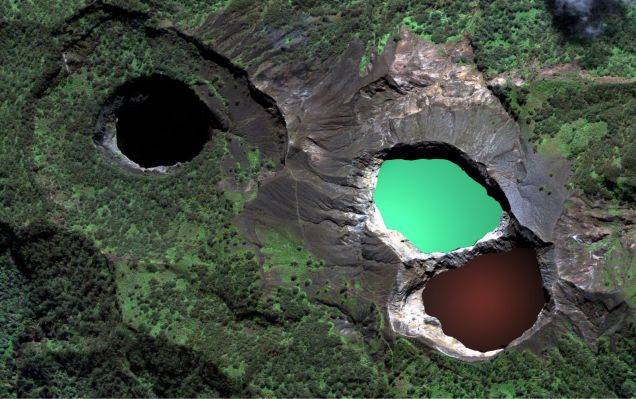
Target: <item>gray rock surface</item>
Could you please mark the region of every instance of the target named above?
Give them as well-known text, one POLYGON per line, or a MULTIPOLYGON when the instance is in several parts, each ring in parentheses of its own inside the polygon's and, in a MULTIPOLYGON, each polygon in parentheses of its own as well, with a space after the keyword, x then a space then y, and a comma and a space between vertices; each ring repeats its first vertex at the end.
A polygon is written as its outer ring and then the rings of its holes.
MULTIPOLYGON (((360 45, 353 44, 345 55, 324 70, 308 73, 299 65, 265 62, 248 70, 251 83, 274 100, 286 123, 288 142, 283 170, 262 179, 256 200, 248 204, 241 221, 248 237, 254 224, 291 229, 312 252, 333 266, 335 280, 342 269, 350 269, 363 276, 365 292, 384 311, 386 336, 408 336, 450 355, 470 360, 489 358, 499 351, 483 353, 472 350, 442 332, 438 321, 425 313, 421 298, 422 289, 432 275, 461 265, 479 254, 530 245, 536 248, 543 280, 550 299, 534 326, 510 344, 540 351, 552 345, 556 338, 566 331, 573 331, 591 342, 601 333, 619 326, 625 314, 625 304, 619 296, 606 289, 599 289, 595 273, 602 261, 597 259, 579 264, 582 249, 572 245, 572 237, 586 225, 577 213, 564 212, 564 203, 571 194, 565 188, 570 168, 564 159, 550 159, 535 154, 513 119, 507 114, 474 66, 457 61, 473 58, 468 43, 456 43, 440 46, 421 40, 403 29, 399 42, 393 42, 361 72, 359 61, 364 52, 360 45), (372 200, 378 169, 383 160, 392 157, 445 157, 456 162, 486 186, 503 204, 505 215, 498 229, 473 246, 447 254, 424 254, 408 243, 400 233, 386 229, 372 200)), ((213 48, 231 58, 240 52, 230 30, 213 48)), ((220 26, 207 26, 208 31, 220 31, 220 26)))

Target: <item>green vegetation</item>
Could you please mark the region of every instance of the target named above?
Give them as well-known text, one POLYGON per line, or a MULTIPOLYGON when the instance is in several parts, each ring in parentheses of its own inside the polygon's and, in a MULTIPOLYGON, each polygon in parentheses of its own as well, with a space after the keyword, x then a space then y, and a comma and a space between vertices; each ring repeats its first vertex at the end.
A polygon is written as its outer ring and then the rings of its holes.
POLYGON ((8 335, 3 345, 7 362, 3 374, 3 396, 184 396, 229 394, 316 396, 377 396, 383 393, 383 380, 363 348, 349 345, 334 330, 330 318, 338 317, 338 310, 314 304, 298 289, 280 287, 272 292, 264 292, 258 284, 258 267, 252 255, 226 263, 215 269, 196 267, 191 274, 164 280, 165 271, 146 271, 153 276, 147 282, 139 280, 136 292, 120 291, 142 304, 133 310, 144 324, 126 318, 126 305, 120 312, 115 291, 115 274, 112 265, 80 236, 57 231, 53 226, 37 225, 20 234, 18 238, 6 240, 12 255, 3 257, 2 272, 24 280, 22 292, 27 294, 24 314, 34 320, 23 325, 24 332, 8 335), (178 332, 186 337, 180 343, 174 334, 178 332), (342 365, 340 371, 333 369, 334 364, 342 365), (171 325, 167 320, 177 320, 179 324, 171 325), (153 322, 164 323, 159 330, 153 322))
POLYGON ((611 344, 606 339, 600 342, 598 350, 594 352, 572 336, 567 336, 560 340, 558 346, 541 359, 526 352, 507 352, 490 363, 469 364, 456 362, 437 354, 430 357, 423 357, 413 345, 403 339, 399 339, 388 362, 392 369, 390 377, 398 390, 398 396, 431 397, 604 397, 612 396, 625 397, 633 396, 636 387, 633 370, 634 357, 629 348, 631 344, 629 340, 622 339, 611 344))
POLYGON ((573 161, 573 185, 591 196, 599 195, 609 199, 633 202, 636 188, 636 83, 606 83, 573 78, 554 80, 547 79, 534 81, 521 87, 507 86, 500 93, 505 105, 518 119, 539 151, 550 154, 558 153, 573 161))
POLYGON ((7 249, 3 246, 0 258, 0 286, 3 290, 0 294, 0 397, 9 397, 14 388, 13 376, 15 372, 17 352, 16 341, 28 328, 32 321, 32 316, 26 301, 26 283, 24 278, 18 271, 7 249))
POLYGON ((191 0, 186 2, 177 0, 162 1, 156 17, 159 19, 165 18, 183 29, 190 30, 198 28, 204 23, 207 18, 222 9, 228 4, 229 0, 191 0))
MULTIPOLYGON (((161 337, 154 339, 142 331, 136 332, 122 324, 115 295, 112 267, 85 239, 73 234, 60 232, 48 224, 38 224, 16 237, 4 237, 2 251, 9 251, 13 255, 3 257, 2 274, 20 280, 20 306, 14 308, 14 315, 20 311, 22 324, 17 332, 3 337, 4 357, 0 390, 1 397, 108 396, 193 396, 197 394, 216 396, 232 392, 232 387, 211 362, 186 348, 178 346, 161 337)), ((14 327, 3 323, 3 328, 14 327)))
MULTIPOLYGON (((218 396, 509 396, 636 396, 634 381, 634 332, 630 330, 601 341, 596 351, 569 336, 546 358, 512 350, 492 362, 468 364, 431 353, 404 340, 387 343, 381 331, 384 322, 378 306, 364 300, 360 280, 329 282, 321 274, 327 266, 304 249, 298 239, 287 232, 256 228, 262 249, 247 244, 233 224, 244 203, 254 192, 233 191, 221 182, 247 183, 274 163, 245 143, 243 159, 233 159, 227 144, 236 139, 231 132, 218 134, 193 161, 165 175, 133 173, 108 161, 95 147, 94 132, 101 106, 123 81, 151 73, 161 73, 207 90, 227 106, 229 100, 221 94, 226 79, 204 73, 212 68, 188 42, 154 31, 168 21, 190 32, 202 27, 210 13, 224 12, 254 26, 255 34, 279 32, 281 42, 300 52, 285 52, 283 57, 307 57, 318 62, 341 52, 356 37, 371 51, 381 51, 405 23, 420 36, 439 42, 468 37, 476 44, 477 62, 489 73, 525 68, 525 61, 535 59, 543 66, 569 59, 584 59, 591 44, 565 44, 546 22, 546 9, 538 2, 508 2, 312 0, 272 1, 88 1, 0 1, 0 263, 0 397, 90 396, 169 397, 218 396), (498 35, 512 12, 516 34, 501 39, 498 35), (532 40, 550 42, 548 50, 533 49, 532 40), (490 32, 483 29, 485 23, 501 27, 490 32), (95 12, 77 13, 88 4, 95 12), (238 166, 225 170, 223 162, 238 166)), ((630 137, 633 88, 578 82, 550 83, 547 89, 510 89, 510 106, 522 120, 532 108, 531 132, 537 146, 552 147, 572 157, 578 170, 576 184, 584 185, 586 173, 599 177, 591 180, 605 195, 626 199, 633 193, 633 133, 630 137), (612 142, 610 154, 597 144, 600 134, 612 142), (581 156, 594 161, 590 164, 577 161, 581 156)), ((616 33, 601 39, 612 43, 612 49, 590 63, 593 72, 633 76, 633 52, 616 33)), ((238 57, 237 66, 259 60, 238 57)), ((621 274, 609 274, 608 281, 628 278, 621 274)))
MULTIPOLYGON (((18 306, 12 306, 12 315, 19 315, 20 325, 3 325, 4 331, 15 331, 3 338, 2 396, 157 396, 164 397, 236 395, 277 396, 459 396, 463 397, 508 396, 554 396, 629 397, 636 393, 634 381, 634 330, 626 331, 624 336, 601 340, 595 352, 573 336, 565 336, 556 348, 541 359, 527 352, 510 351, 491 362, 469 364, 437 354, 428 354, 402 338, 389 346, 376 334, 362 341, 352 341, 341 336, 334 329, 334 320, 344 316, 336 309, 312 303, 300 290, 281 287, 270 293, 259 288, 236 291, 223 287, 226 292, 246 293, 238 297, 221 297, 216 271, 199 270, 197 278, 165 280, 151 295, 150 307, 141 312, 150 320, 158 308, 166 315, 177 315, 189 305, 193 310, 183 313, 186 326, 179 326, 191 336, 184 344, 176 343, 169 328, 158 333, 139 325, 124 323, 116 298, 113 266, 80 235, 62 232, 47 224, 37 224, 14 237, 4 228, 2 274, 20 282, 21 292, 8 293, 2 298, 22 296, 18 306), (190 330, 189 320, 201 323, 190 330)), ((233 269, 234 285, 252 286, 258 279, 254 263, 238 261, 230 267, 244 267, 242 274, 233 269)), ((165 271, 157 271, 153 273, 158 280, 165 271)), ((228 270, 218 270, 227 276, 228 270)))
POLYGON ((296 241, 291 234, 283 234, 278 232, 262 229, 258 229, 259 237, 264 241, 264 246, 260 251, 266 258, 262 266, 265 271, 274 270, 277 275, 281 276, 288 282, 295 281, 301 278, 308 277, 309 272, 324 266, 324 262, 318 260, 309 253, 303 249, 299 242, 296 241))
POLYGON ((489 74, 501 73, 520 69, 529 72, 547 66, 563 63, 576 62, 593 74, 635 77, 636 50, 633 39, 636 35, 634 28, 636 24, 636 5, 626 7, 625 14, 613 14, 606 16, 604 23, 605 29, 600 37, 592 39, 583 39, 564 36, 552 23, 552 17, 543 0, 484 1, 485 6, 473 37, 477 64, 489 74))

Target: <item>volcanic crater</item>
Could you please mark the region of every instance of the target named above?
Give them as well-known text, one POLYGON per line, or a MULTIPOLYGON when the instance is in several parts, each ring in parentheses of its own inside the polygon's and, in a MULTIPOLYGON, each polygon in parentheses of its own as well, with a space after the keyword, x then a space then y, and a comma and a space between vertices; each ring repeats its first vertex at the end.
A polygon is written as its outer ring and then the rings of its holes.
POLYGON ((160 74, 153 74, 129 80, 116 89, 101 111, 98 121, 96 142, 108 156, 123 166, 144 171, 152 171, 165 172, 171 167, 191 161, 202 151, 206 143, 212 138, 214 131, 223 129, 224 125, 212 107, 202 101, 198 94, 182 81, 160 74))
MULTIPOLYGON (((456 244, 447 251, 431 252, 412 241, 399 229, 387 229, 380 204, 372 204, 367 225, 369 229, 396 252, 405 263, 405 268, 398 271, 398 284, 388 305, 394 328, 406 335, 414 335, 442 352, 469 360, 488 358, 495 355, 508 346, 528 339, 544 321, 554 305, 550 300, 546 281, 552 281, 555 273, 552 263, 536 255, 549 250, 550 245, 544 242, 530 230, 522 226, 514 215, 506 194, 486 166, 455 146, 448 143, 432 141, 409 144, 399 143, 377 152, 365 172, 372 191, 376 190, 381 167, 387 161, 401 160, 416 161, 421 160, 440 161, 457 166, 466 175, 454 182, 450 177, 424 174, 420 180, 410 178, 410 183, 423 185, 418 195, 445 197, 447 189, 460 198, 446 197, 433 213, 426 217, 440 218, 439 223, 422 219, 408 222, 424 224, 423 229, 434 228, 440 230, 428 232, 429 236, 438 241, 439 236, 456 244), (455 229, 470 229, 471 219, 490 205, 487 200, 497 203, 499 211, 491 214, 486 224, 477 225, 477 230, 482 229, 478 239, 463 237, 459 231, 444 229, 444 218, 452 219, 454 210, 464 216, 454 224, 455 229), (473 184, 484 190, 464 195, 461 191, 474 189, 473 184), (495 229, 484 229, 496 215, 495 229), (478 203, 464 203, 472 200, 478 203)), ((397 205, 405 199, 396 198, 397 205)))
POLYGON ((515 248, 508 252, 484 254, 471 260, 457 269, 445 271, 435 276, 428 281, 423 291, 423 300, 425 312, 439 320, 442 329, 445 334, 456 338, 468 348, 483 352, 504 348, 515 339, 520 336, 534 324, 547 299, 535 254, 531 248, 515 248))
MULTIPOLYGON (((597 337, 605 328, 579 309, 578 302, 590 297, 583 284, 574 285, 561 271, 574 267, 556 255, 565 238, 555 235, 568 192, 565 187, 569 168, 563 160, 538 156, 522 134, 517 123, 505 111, 474 66, 457 63, 456 59, 471 59, 470 46, 450 43, 441 52, 438 45, 420 40, 407 30, 401 31, 401 39, 388 43, 384 53, 373 58, 362 72, 358 63, 366 50, 355 42, 337 63, 299 78, 288 80, 289 70, 263 62, 222 89, 229 100, 219 120, 223 128, 231 126, 267 154, 280 156, 280 168, 260 178, 257 196, 246 204, 237 221, 247 239, 261 247, 257 227, 284 228, 301 239, 304 246, 330 265, 311 277, 334 286, 355 276, 363 288, 359 303, 380 305, 383 332, 390 337, 405 336, 452 356, 471 361, 490 358, 508 347, 527 347, 540 351, 554 344, 554 337, 574 328, 587 338, 597 337), (372 199, 379 169, 384 159, 441 158, 451 160, 487 189, 487 193, 498 201, 503 211, 499 225, 476 243, 447 253, 426 253, 413 246, 401 233, 387 229, 372 199), (532 312, 539 312, 502 339, 482 345, 451 331, 442 327, 445 317, 429 303, 432 314, 426 313, 424 291, 430 283, 431 293, 440 278, 471 270, 474 264, 495 257, 502 259, 520 252, 533 271, 532 312), (270 116, 254 119, 252 108, 270 116), (243 90, 238 98, 231 87, 243 90)), ((333 303, 352 315, 356 310, 333 303)), ((612 302, 613 296, 593 299, 612 302)), ((512 277, 505 277, 505 284, 511 285, 512 277)), ((357 314, 354 320, 371 317, 357 314)))
MULTIPOLYGON (((106 157, 127 169, 146 172, 167 172, 172 168, 193 160, 216 133, 222 132, 228 140, 239 139, 259 151, 263 158, 271 161, 271 169, 279 168, 284 161, 286 152, 287 130, 282 116, 274 101, 266 94, 253 86, 243 70, 231 64, 223 57, 191 37, 179 34, 170 29, 161 29, 153 32, 153 39, 171 43, 177 41, 189 44, 198 54, 198 71, 186 79, 175 73, 166 74, 159 72, 142 75, 121 83, 104 102, 97 119, 94 140, 97 146, 106 157)), ((243 162, 244 156, 231 152, 232 163, 243 162)))
POLYGON ((206 106, 188 86, 181 82, 161 75, 154 75, 129 82, 120 88, 121 103, 115 111, 117 138, 117 147, 128 158, 142 167, 149 168, 160 166, 168 166, 192 160, 201 150, 210 137, 212 129, 220 127, 220 123, 215 119, 206 106))
MULTIPOLYGON (((339 61, 302 79, 283 79, 287 70, 266 63, 248 71, 255 86, 273 98, 286 122, 289 140, 283 169, 262 180, 256 198, 247 204, 240 221, 245 235, 261 246, 256 226, 281 227, 298 236, 308 249, 331 265, 311 278, 327 282, 333 287, 349 278, 359 279, 364 290, 356 299, 362 303, 372 302, 382 306, 386 336, 405 336, 449 355, 469 361, 488 359, 509 348, 520 347, 541 351, 554 345, 554 337, 575 329, 590 340, 621 319, 622 307, 616 307, 616 316, 607 319, 607 325, 596 316, 580 311, 577 303, 593 295, 563 271, 577 267, 569 260, 558 256, 568 238, 555 234, 568 193, 566 185, 570 170, 565 160, 536 154, 513 119, 495 97, 474 65, 457 64, 456 60, 473 57, 467 43, 447 44, 441 52, 438 45, 423 41, 404 28, 400 40, 393 41, 361 71, 356 61, 364 55, 364 48, 354 43, 339 61), (425 253, 398 231, 387 229, 373 197, 381 164, 388 159, 445 159, 453 162, 486 189, 487 194, 498 202, 502 210, 499 224, 474 244, 444 253, 425 253), (436 286, 436 278, 472 270, 476 263, 498 264, 500 260, 520 272, 532 274, 531 284, 515 294, 531 293, 523 323, 498 323, 508 316, 500 316, 491 328, 510 331, 484 346, 443 327, 445 316, 427 314, 423 298, 426 285, 436 286)), ((518 275, 507 276, 497 269, 496 278, 508 288, 492 291, 505 303, 504 291, 518 286, 518 275)), ((620 300, 607 293, 602 300, 618 304, 620 300)), ((358 312, 341 304, 332 303, 345 311, 358 312)), ((321 301, 329 304, 329 298, 321 297, 321 301)))
MULTIPOLYGON (((377 211, 379 229, 390 229, 405 236, 402 240, 435 259, 463 248, 468 250, 479 241, 487 241, 487 237, 501 223, 502 209, 492 195, 498 198, 509 211, 509 206, 502 191, 493 180, 488 178, 487 172, 456 148, 445 144, 430 143, 414 146, 398 146, 383 152, 374 194, 377 211)), ((426 315, 437 319, 444 334, 457 339, 469 349, 485 352, 504 348, 533 325, 548 299, 533 248, 515 248, 506 252, 486 253, 475 257, 452 269, 440 265, 440 271, 425 281, 422 297, 426 315)))

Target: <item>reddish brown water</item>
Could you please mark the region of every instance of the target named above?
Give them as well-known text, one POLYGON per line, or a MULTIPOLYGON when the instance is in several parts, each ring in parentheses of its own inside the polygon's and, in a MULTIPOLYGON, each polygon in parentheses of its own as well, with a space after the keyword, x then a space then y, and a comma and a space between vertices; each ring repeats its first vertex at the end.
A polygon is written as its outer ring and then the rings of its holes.
POLYGON ((533 325, 547 300, 543 287, 534 249, 518 248, 506 253, 488 254, 477 257, 459 268, 439 274, 428 282, 422 294, 426 313, 440 319, 444 333, 456 338, 469 348, 481 351, 486 351, 504 347, 533 325))

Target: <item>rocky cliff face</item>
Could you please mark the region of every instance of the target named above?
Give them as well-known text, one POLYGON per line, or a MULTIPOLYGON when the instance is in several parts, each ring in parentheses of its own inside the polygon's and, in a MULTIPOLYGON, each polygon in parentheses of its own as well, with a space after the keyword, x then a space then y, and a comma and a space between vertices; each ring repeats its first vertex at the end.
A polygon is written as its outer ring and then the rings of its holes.
MULTIPOLYGON (((495 356, 499 350, 484 353, 468 349, 457 340, 444 334, 437 320, 426 313, 420 296, 430 276, 458 266, 483 253, 507 250, 519 245, 535 247, 544 284, 550 298, 534 326, 510 344, 541 351, 563 332, 572 330, 589 341, 622 322, 626 307, 620 297, 597 285, 595 274, 601 261, 579 262, 586 251, 577 238, 584 222, 572 211, 564 212, 564 204, 570 194, 565 187, 570 169, 564 160, 537 156, 521 134, 518 124, 507 114, 472 63, 472 53, 466 42, 440 46, 420 40, 404 29, 399 41, 390 42, 384 52, 361 71, 358 65, 364 50, 355 44, 336 62, 315 72, 306 72, 302 63, 267 61, 247 71, 253 84, 275 101, 286 123, 289 140, 282 170, 262 178, 257 198, 250 203, 241 218, 246 235, 257 241, 254 225, 281 226, 294 231, 307 248, 333 265, 326 278, 336 280, 340 274, 361 276, 366 296, 384 309, 386 335, 410 337, 450 355, 470 360, 495 356), (399 232, 387 230, 371 198, 380 165, 387 158, 445 158, 455 161, 485 186, 502 203, 505 213, 499 227, 473 246, 447 254, 424 254, 408 243, 399 232)), ((230 30, 212 46, 230 58, 242 52, 230 30)), ((203 36, 223 30, 218 19, 198 33, 203 36)), ((274 55, 279 48, 275 39, 263 44, 274 55)))

